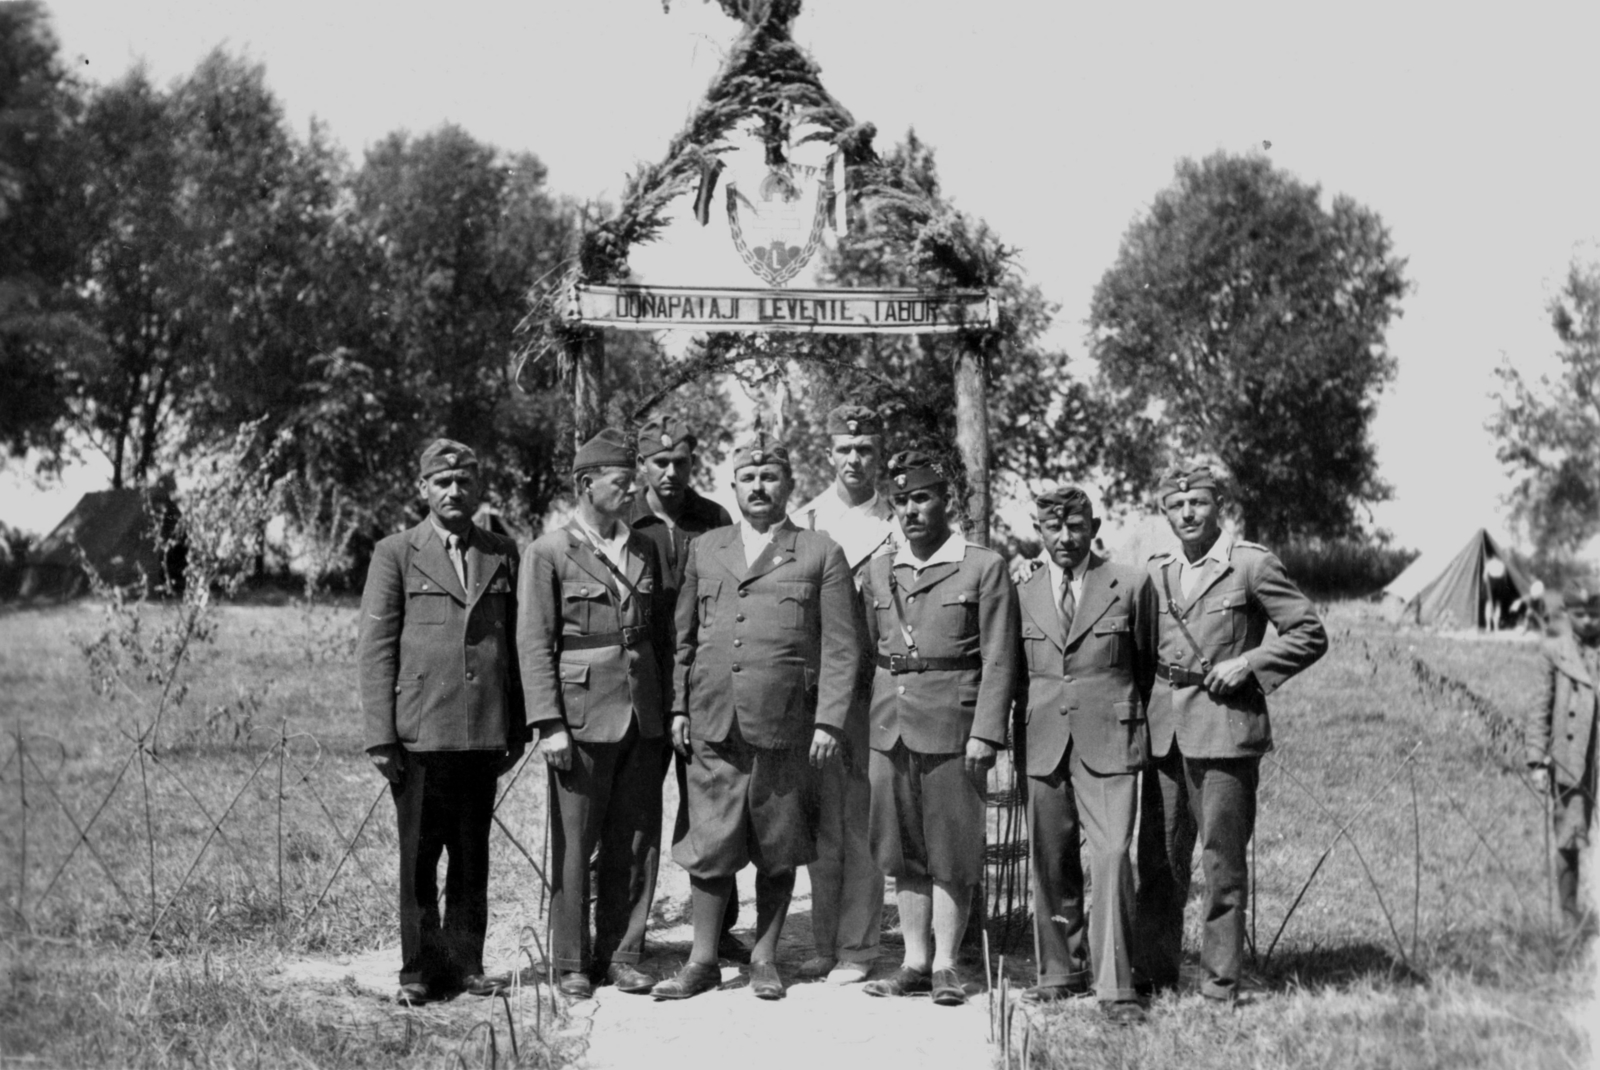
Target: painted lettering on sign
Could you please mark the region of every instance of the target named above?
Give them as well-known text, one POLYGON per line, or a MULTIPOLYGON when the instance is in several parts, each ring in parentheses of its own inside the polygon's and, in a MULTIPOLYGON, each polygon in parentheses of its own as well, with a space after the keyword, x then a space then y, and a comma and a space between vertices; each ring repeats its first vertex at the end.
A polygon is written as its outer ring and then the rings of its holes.
POLYGON ((729 290, 577 284, 571 298, 572 319, 589 324, 641 330, 677 329, 742 331, 863 332, 906 333, 937 332, 986 327, 994 324, 994 302, 985 291, 844 290, 814 291, 729 290))

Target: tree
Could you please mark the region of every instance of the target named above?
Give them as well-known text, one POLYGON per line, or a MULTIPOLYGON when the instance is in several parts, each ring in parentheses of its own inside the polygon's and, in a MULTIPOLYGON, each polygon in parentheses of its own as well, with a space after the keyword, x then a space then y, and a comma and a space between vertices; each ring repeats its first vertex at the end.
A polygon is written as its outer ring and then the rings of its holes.
POLYGON ((1387 498, 1369 432, 1378 394, 1396 371, 1384 334, 1406 290, 1403 260, 1392 256, 1389 234, 1377 214, 1341 194, 1324 210, 1319 187, 1300 182, 1261 157, 1219 155, 1178 163, 1175 182, 1126 233, 1117 260, 1095 288, 1090 316, 1092 354, 1098 363, 1097 389, 1108 410, 1107 463, 1118 470, 1121 491, 1136 496, 1152 489, 1162 464, 1176 456, 1203 455, 1220 462, 1231 475, 1245 533, 1273 541, 1298 536, 1337 537, 1357 533, 1360 508, 1387 498))
POLYGON ((1552 381, 1547 375, 1531 385, 1507 359, 1497 371, 1499 412, 1489 421, 1489 429, 1499 440, 1496 457, 1518 478, 1510 497, 1516 517, 1526 526, 1541 558, 1575 550, 1600 530, 1600 263, 1572 262, 1563 288, 1548 304, 1552 326, 1560 342, 1558 376, 1552 381))

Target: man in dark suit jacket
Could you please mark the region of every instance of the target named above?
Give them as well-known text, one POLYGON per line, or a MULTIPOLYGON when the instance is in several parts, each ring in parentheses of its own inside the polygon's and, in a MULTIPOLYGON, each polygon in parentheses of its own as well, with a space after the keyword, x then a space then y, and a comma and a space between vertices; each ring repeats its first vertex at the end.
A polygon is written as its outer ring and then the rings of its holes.
POLYGON ((695 539, 677 605, 677 644, 671 733, 674 745, 687 760, 687 830, 674 844, 673 857, 691 874, 694 944, 689 960, 677 976, 655 986, 658 999, 689 998, 718 984, 717 939, 734 874, 750 862, 756 866, 757 938, 751 953, 751 989, 758 998, 778 999, 785 993, 774 962, 795 879, 795 868, 816 858, 815 811, 816 769, 839 759, 840 741, 846 730, 859 652, 853 613, 854 586, 842 553, 831 539, 797 529, 783 514, 793 483, 787 450, 761 435, 734 451, 734 485, 744 522, 695 539))
POLYGON ((1280 561, 1263 546, 1235 538, 1221 526, 1222 491, 1208 465, 1182 465, 1167 473, 1156 496, 1182 546, 1181 553, 1159 553, 1148 561, 1148 571, 1166 610, 1160 617, 1157 676, 1148 712, 1153 766, 1143 777, 1138 855, 1139 887, 1136 906, 1135 970, 1152 990, 1177 985, 1193 849, 1198 837, 1206 879, 1201 965, 1205 972, 1201 995, 1220 1002, 1236 999, 1242 963, 1248 878, 1247 849, 1254 827, 1259 760, 1272 747, 1266 696, 1322 656, 1329 640, 1313 606, 1287 576, 1280 561), (1277 635, 1265 640, 1269 621, 1277 635))
POLYGON ((1022 994, 1025 1002, 1040 1003, 1091 992, 1089 969, 1095 970, 1092 990, 1111 1019, 1125 1025, 1145 1018, 1134 989, 1130 956, 1134 899, 1133 869, 1129 858, 1137 811, 1137 773, 1149 760, 1145 712, 1152 683, 1159 602, 1144 570, 1115 564, 1090 550, 1101 524, 1085 491, 1068 485, 1035 498, 1036 523, 1046 558, 1018 588, 1024 668, 1018 679, 1027 720, 1025 748, 1035 923, 1039 946, 1039 983, 1022 994), (1081 845, 1087 847, 1094 898, 1086 923, 1081 845))
POLYGON ((667 632, 658 557, 651 541, 631 529, 625 519, 633 501, 634 457, 621 431, 604 430, 580 448, 573 462, 577 512, 567 525, 536 540, 525 550, 519 598, 523 610, 517 638, 530 723, 540 734, 540 750, 550 770, 551 950, 563 994, 587 999, 594 979, 605 979, 625 992, 648 993, 656 980, 638 969, 656 877, 661 828, 661 780, 667 632), (589 941, 590 858, 598 847, 595 941, 589 941))
POLYGON ((464 990, 493 995, 504 983, 483 974, 482 951, 487 926, 488 843, 496 779, 520 758, 526 742, 521 682, 511 640, 516 624, 516 547, 511 541, 472 524, 480 493, 479 465, 472 451, 458 442, 438 438, 422 452, 418 490, 430 510, 428 518, 410 530, 384 538, 375 548, 363 595, 357 656, 367 752, 390 783, 397 810, 400 855, 401 1001, 421 1004, 464 990), (445 892, 447 911, 441 922, 436 870, 442 852, 449 854, 445 892))
POLYGON ((935 1004, 960 1005, 967 999, 954 965, 969 915, 972 892, 983 874, 986 775, 1005 741, 1015 685, 1018 614, 1015 592, 999 553, 969 543, 949 525, 948 481, 924 453, 907 451, 890 460, 891 499, 905 542, 893 555, 873 558, 864 574, 861 591, 876 665, 870 711, 870 828, 872 852, 881 869, 894 879, 905 948, 903 966, 893 975, 866 983, 865 990, 876 997, 931 991, 935 1004))

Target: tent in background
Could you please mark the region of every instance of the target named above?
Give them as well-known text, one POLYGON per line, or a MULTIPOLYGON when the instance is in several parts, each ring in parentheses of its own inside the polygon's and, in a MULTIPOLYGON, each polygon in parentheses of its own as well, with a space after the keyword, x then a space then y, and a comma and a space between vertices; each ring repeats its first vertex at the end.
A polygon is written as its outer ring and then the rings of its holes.
POLYGON ((1520 624, 1532 594, 1533 581, 1513 562, 1502 544, 1483 529, 1477 530, 1453 557, 1424 552, 1384 589, 1384 600, 1395 620, 1452 628, 1490 628, 1520 624))
POLYGON ((21 583, 19 597, 68 599, 85 593, 90 585, 80 562, 79 552, 102 580, 114 586, 137 584, 144 575, 159 584, 163 577, 163 563, 154 540, 152 509, 162 511, 161 523, 173 506, 166 494, 126 488, 86 493, 64 520, 31 551, 21 583))

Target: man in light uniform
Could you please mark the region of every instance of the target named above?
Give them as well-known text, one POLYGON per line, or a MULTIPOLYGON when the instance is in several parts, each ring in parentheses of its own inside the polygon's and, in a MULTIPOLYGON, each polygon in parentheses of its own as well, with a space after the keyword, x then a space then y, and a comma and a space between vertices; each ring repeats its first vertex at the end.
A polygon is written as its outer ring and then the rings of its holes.
MULTIPOLYGON (((867 819, 870 800, 867 767, 866 709, 871 697, 871 665, 864 656, 851 724, 859 729, 847 740, 843 761, 823 770, 819 802, 818 859, 807 868, 812 888, 812 925, 815 954, 798 968, 803 977, 825 976, 831 984, 847 984, 865 980, 878 954, 884 894, 884 876, 872 857, 867 819)), ((882 459, 882 423, 873 409, 846 403, 829 412, 827 424, 836 479, 820 496, 791 514, 798 526, 824 533, 839 544, 857 582, 868 560, 894 551, 895 537, 892 507, 876 490, 882 459)))

